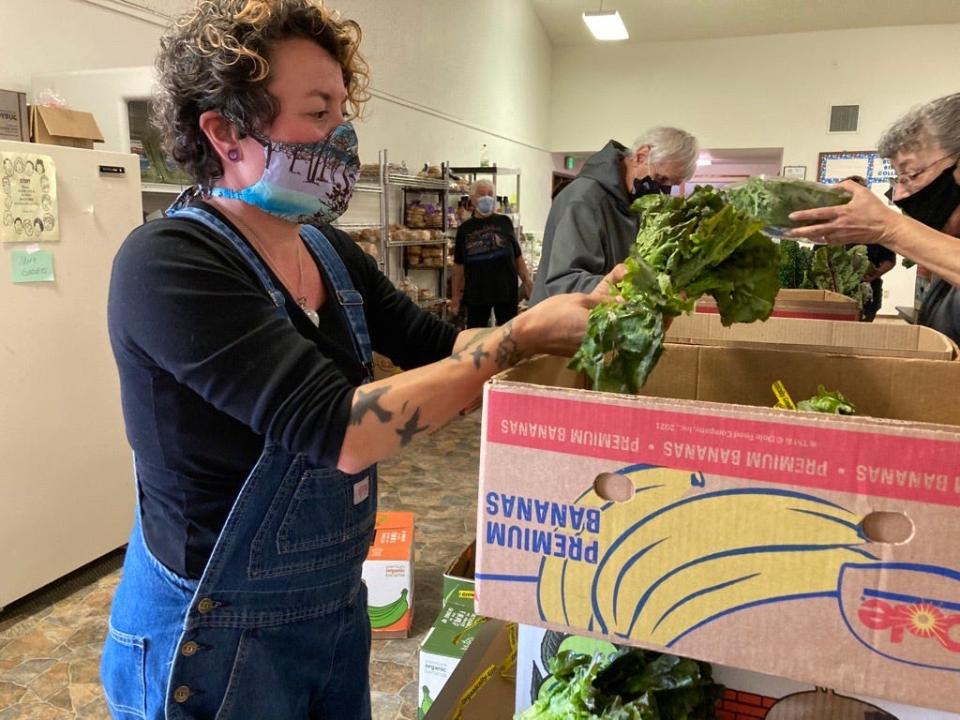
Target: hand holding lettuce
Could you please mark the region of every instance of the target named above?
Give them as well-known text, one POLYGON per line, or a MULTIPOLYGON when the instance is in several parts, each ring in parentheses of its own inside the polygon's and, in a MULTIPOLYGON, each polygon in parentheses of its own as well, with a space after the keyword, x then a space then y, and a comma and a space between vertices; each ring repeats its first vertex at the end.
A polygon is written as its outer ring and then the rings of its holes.
POLYGON ((687 200, 663 195, 644 196, 632 206, 642 217, 634 252, 626 263, 628 272, 616 289, 622 301, 600 305, 592 311, 583 343, 570 365, 588 374, 597 390, 637 393, 662 353, 665 319, 692 310, 697 299, 706 293, 715 297, 724 325, 769 318, 779 286, 777 275, 779 256, 776 244, 759 232, 763 223, 726 203, 719 191, 709 186, 697 188, 687 200))

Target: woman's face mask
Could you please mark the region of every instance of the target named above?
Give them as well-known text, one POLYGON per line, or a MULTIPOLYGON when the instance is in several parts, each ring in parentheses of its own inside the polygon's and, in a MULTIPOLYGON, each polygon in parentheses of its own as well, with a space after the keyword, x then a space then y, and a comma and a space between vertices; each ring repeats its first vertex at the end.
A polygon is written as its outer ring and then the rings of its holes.
POLYGON ((249 134, 264 147, 265 165, 261 178, 254 184, 240 190, 215 187, 210 193, 214 196, 243 201, 273 215, 292 222, 328 224, 346 212, 359 172, 358 139, 351 123, 346 122, 336 126, 324 140, 313 143, 291 143, 274 141, 254 133, 249 134))
MULTIPOLYGON (((946 169, 935 179, 921 189, 906 197, 893 201, 906 215, 936 230, 942 230, 953 213, 960 204, 960 187, 957 183, 954 175, 957 163, 946 169)), ((892 196, 892 190, 887 193, 888 198, 892 196)))
POLYGON ((486 216, 493 213, 497 202, 493 196, 482 196, 476 199, 476 209, 478 214, 486 216))

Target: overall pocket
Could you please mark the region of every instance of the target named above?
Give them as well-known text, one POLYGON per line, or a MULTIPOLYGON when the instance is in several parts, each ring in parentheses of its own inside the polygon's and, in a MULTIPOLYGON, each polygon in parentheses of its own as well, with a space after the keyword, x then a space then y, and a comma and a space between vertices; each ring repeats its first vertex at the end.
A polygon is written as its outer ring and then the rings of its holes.
POLYGON ((258 531, 251 550, 251 576, 256 577, 275 577, 318 570, 357 560, 366 555, 375 522, 377 480, 375 467, 355 475, 347 475, 333 468, 318 468, 304 469, 300 463, 295 463, 283 483, 284 487, 275 497, 262 525, 258 531))
POLYGON ((101 661, 101 678, 108 706, 114 719, 139 718, 143 720, 146 716, 145 637, 124 633, 114 628, 111 623, 109 627, 101 661))

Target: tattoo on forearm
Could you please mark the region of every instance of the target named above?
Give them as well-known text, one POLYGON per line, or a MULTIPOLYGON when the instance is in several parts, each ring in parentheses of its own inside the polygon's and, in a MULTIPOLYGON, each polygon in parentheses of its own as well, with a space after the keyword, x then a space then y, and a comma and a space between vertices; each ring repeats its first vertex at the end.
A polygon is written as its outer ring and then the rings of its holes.
POLYGON ((466 350, 483 341, 482 340, 499 328, 494 327, 481 329, 470 339, 462 350, 466 350))
POLYGON ((420 408, 419 407, 401 429, 395 430, 400 438, 400 443, 401 447, 405 447, 414 439, 416 435, 424 432, 429 429, 429 425, 419 426, 420 414, 420 408))
POLYGON ((366 392, 358 389, 355 394, 355 399, 351 410, 350 425, 360 425, 368 412, 373 413, 378 420, 382 423, 389 422, 393 417, 393 413, 384 409, 379 402, 380 398, 388 392, 391 387, 389 386, 366 392))
POLYGON ((495 360, 497 365, 500 369, 505 369, 514 365, 523 358, 523 354, 520 350, 517 343, 512 334, 512 325, 508 324, 505 328, 505 334, 498 347, 495 360))
POLYGON ((483 359, 490 357, 490 353, 483 350, 483 346, 479 344, 471 355, 475 365, 475 367, 478 371, 480 369, 483 359))

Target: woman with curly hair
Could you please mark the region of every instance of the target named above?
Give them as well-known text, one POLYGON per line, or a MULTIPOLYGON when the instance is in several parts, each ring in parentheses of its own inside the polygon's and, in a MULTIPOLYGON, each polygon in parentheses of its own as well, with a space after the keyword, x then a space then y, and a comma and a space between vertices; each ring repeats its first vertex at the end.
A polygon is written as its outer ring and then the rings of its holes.
POLYGON ((367 68, 359 52, 360 28, 315 0, 201 0, 163 38, 158 61, 158 124, 172 156, 197 182, 163 218, 140 227, 127 238, 115 260, 109 296, 109 332, 119 371, 127 435, 136 455, 137 512, 112 613, 100 672, 114 718, 313 718, 370 718, 368 669, 370 633, 360 569, 374 530, 378 463, 452 418, 477 397, 486 378, 536 352, 571 353, 580 343, 589 310, 603 294, 556 296, 500 328, 462 333, 421 310, 399 293, 347 236, 330 225, 347 207, 358 170, 357 139, 349 120, 367 99, 367 68), (408 371, 374 383, 371 378, 373 349, 408 371))

